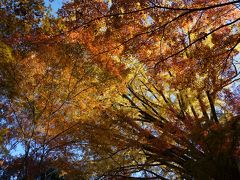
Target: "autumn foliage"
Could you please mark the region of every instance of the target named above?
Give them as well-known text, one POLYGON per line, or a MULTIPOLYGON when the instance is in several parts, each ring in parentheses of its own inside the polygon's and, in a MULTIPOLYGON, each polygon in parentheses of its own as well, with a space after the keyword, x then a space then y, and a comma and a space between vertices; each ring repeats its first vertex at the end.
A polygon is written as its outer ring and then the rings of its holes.
POLYGON ((240 179, 240 73, 239 69, 240 35, 240 2, 224 0, 164 0, 160 1, 156 0, 76 0, 64 2, 62 7, 54 16, 50 7, 46 7, 44 0, 16 0, 0 2, 0 27, 0 179, 170 179, 240 179))

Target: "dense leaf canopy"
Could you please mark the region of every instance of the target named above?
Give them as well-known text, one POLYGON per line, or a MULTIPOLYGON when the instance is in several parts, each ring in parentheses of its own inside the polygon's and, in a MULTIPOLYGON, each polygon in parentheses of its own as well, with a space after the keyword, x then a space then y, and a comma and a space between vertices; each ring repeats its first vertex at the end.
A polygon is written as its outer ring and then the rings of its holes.
POLYGON ((0 83, 0 179, 149 179, 240 179, 240 173, 240 25, 240 0, 235 0, 109 0, 67 0, 54 16, 51 11, 51 7, 46 7, 44 0, 0 0, 0 83))

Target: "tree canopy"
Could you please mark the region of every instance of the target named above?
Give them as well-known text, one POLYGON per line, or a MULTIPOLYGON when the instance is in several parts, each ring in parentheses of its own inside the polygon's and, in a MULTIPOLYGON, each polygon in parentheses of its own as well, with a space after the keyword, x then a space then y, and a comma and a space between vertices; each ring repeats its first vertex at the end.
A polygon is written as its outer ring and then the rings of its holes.
POLYGON ((66 0, 55 16, 51 13, 51 7, 47 7, 43 0, 0 0, 0 43, 0 179, 7 179, 165 179, 240 179, 240 173, 240 42, 240 0, 235 0, 130 0, 66 0))

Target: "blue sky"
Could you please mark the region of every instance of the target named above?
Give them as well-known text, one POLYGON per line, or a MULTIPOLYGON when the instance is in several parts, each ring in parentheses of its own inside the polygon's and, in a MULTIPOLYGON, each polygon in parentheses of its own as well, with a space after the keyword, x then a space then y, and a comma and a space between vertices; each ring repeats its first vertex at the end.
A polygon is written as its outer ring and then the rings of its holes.
POLYGON ((62 0, 55 0, 52 2, 48 1, 50 0, 45 0, 46 6, 51 5, 51 6, 53 10, 53 14, 55 14, 57 11, 62 5, 62 0))

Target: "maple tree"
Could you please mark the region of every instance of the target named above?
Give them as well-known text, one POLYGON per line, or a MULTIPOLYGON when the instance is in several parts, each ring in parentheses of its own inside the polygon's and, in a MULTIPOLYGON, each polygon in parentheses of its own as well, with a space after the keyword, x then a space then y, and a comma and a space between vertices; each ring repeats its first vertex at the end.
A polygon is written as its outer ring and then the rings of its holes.
POLYGON ((212 1, 202 0, 157 1, 141 0, 126 1, 120 0, 67 1, 58 12, 58 17, 50 16, 42 1, 1 1, 1 13, 7 18, 0 21, 2 25, 0 43, 1 66, 0 71, 1 114, 0 149, 1 164, 0 175, 4 178, 16 177, 22 179, 46 178, 54 172, 52 178, 101 179, 113 178, 200 179, 239 179, 239 129, 240 116, 239 69, 239 1, 216 0, 212 1), (18 156, 11 154, 20 145, 24 152, 18 156), (15 22, 9 24, 9 19, 15 22))
POLYGON ((16 59, 15 67, 11 73, 14 73, 15 68, 18 69, 18 76, 12 76, 11 80, 17 88, 17 95, 9 98, 3 96, 1 100, 2 110, 2 136, 6 138, 3 143, 6 151, 11 152, 17 145, 23 148, 23 152, 21 156, 17 157, 16 161, 10 161, 10 166, 7 162, 10 157, 4 155, 6 163, 2 166, 9 170, 15 169, 12 175, 22 178, 33 178, 52 167, 62 166, 61 161, 70 161, 73 157, 78 155, 84 145, 81 141, 86 141, 86 137, 84 134, 84 127, 82 123, 86 122, 90 123, 94 115, 95 111, 97 112, 99 108, 103 109, 102 104, 107 107, 110 102, 104 95, 105 91, 112 93, 117 89, 106 89, 101 83, 110 88, 114 82, 119 81, 113 76, 107 75, 107 72, 99 68, 91 61, 87 57, 81 45, 77 43, 63 43, 62 41, 61 45, 42 47, 40 51, 34 52, 25 58, 20 60, 16 59), (56 156, 58 157, 56 162, 56 156))

